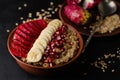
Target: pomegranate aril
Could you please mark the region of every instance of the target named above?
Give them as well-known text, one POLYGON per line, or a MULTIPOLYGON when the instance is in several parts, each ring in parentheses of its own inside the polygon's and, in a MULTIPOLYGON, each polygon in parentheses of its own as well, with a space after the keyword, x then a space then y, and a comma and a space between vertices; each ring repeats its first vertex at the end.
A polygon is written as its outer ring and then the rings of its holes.
POLYGON ((51 48, 50 46, 47 46, 46 51, 49 52, 51 48))
POLYGON ((62 39, 66 37, 65 33, 64 35, 63 33, 61 36, 62 39))
POLYGON ((50 64, 53 60, 53 58, 52 57, 48 57, 48 61, 50 64))
POLYGON ((49 62, 47 58, 46 60, 45 58, 44 63, 48 63, 49 62))
POLYGON ((56 49, 54 47, 52 51, 55 53, 56 53, 56 49))
POLYGON ((61 32, 64 33, 65 32, 65 28, 67 27, 63 26, 62 25, 61 32))
POLYGON ((60 34, 60 32, 58 31, 56 31, 55 36, 59 36, 60 34))
POLYGON ((73 43, 71 42, 69 42, 69 45, 73 45, 73 43))
POLYGON ((49 55, 48 53, 45 53, 43 56, 47 58, 49 55))
POLYGON ((49 52, 51 53, 49 54, 54 56, 55 54, 55 52, 49 52))
POLYGON ((63 52, 65 51, 65 48, 63 48, 59 49, 63 52))
POLYGON ((50 63, 49 66, 52 67, 53 67, 53 63, 50 63))
POLYGON ((52 49, 53 48, 55 47, 55 43, 53 42, 52 41, 50 45, 52 49))
POLYGON ((56 38, 57 40, 61 40, 61 36, 57 36, 56 38))

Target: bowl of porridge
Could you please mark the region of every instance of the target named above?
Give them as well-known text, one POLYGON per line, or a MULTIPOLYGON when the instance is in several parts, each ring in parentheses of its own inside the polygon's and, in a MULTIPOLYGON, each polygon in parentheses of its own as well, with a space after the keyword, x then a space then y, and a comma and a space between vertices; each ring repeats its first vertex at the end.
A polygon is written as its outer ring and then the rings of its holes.
POLYGON ((44 20, 36 20, 21 24, 16 27, 9 35, 7 43, 8 49, 11 55, 16 61, 21 68, 27 72, 36 75, 42 75, 51 74, 57 72, 58 72, 62 69, 66 68, 74 62, 80 55, 83 48, 83 41, 82 37, 78 31, 73 27, 69 25, 62 22, 61 20, 57 19, 53 19, 48 22, 44 20))

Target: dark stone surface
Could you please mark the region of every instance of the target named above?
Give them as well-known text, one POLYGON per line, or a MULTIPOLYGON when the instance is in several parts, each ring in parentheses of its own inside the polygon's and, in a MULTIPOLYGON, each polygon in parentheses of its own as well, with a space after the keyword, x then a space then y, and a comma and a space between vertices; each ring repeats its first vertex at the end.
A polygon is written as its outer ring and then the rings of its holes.
MULTIPOLYGON (((16 27, 15 24, 16 22, 21 23, 21 20, 18 18, 22 17, 27 18, 27 14, 30 12, 34 13, 34 15, 36 11, 40 11, 40 9, 45 8, 46 10, 48 5, 49 7, 49 2, 52 1, 53 1, 56 3, 54 4, 61 3, 65 0, 1 0, 0 1, 0 80, 62 80, 66 79, 83 80, 120 80, 120 59, 117 59, 116 57, 111 60, 110 61, 114 61, 116 62, 110 65, 109 65, 105 72, 102 72, 102 70, 91 65, 91 63, 95 62, 98 58, 103 56, 108 53, 111 54, 115 54, 118 47, 119 49, 120 47, 120 34, 114 36, 108 37, 97 38, 93 38, 90 43, 86 50, 74 64, 74 65, 69 68, 65 73, 61 74, 57 74, 50 77, 34 76, 26 72, 19 67, 15 61, 11 56, 7 48, 7 39, 10 32, 6 32, 7 28, 8 29, 11 31, 16 27), (24 2, 28 4, 28 7, 23 9, 21 11, 17 11, 19 6, 23 6, 24 2), (114 71, 116 72, 111 72, 112 69, 116 70, 114 71)), ((52 17, 57 18, 58 18, 58 16, 57 14, 52 17)), ((83 36, 84 42, 87 37, 85 36, 83 36)), ((105 61, 109 61, 107 58, 105 61)))

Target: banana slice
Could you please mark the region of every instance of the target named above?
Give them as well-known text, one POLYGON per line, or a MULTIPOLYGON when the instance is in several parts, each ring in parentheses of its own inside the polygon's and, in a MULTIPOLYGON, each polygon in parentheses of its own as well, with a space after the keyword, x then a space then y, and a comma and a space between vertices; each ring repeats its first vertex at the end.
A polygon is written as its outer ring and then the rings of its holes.
POLYGON ((61 26, 62 26, 62 22, 58 19, 56 19, 52 20, 51 22, 49 22, 48 26, 51 26, 55 28, 56 29, 61 26))
POLYGON ((48 28, 52 29, 52 31, 56 32, 56 28, 54 26, 50 25, 49 24, 47 28, 50 29, 48 28))
POLYGON ((55 30, 58 28, 59 24, 60 23, 54 22, 50 24, 49 25, 55 28, 55 30))
POLYGON ((51 35, 53 35, 55 32, 52 28, 48 27, 48 29, 47 27, 45 31, 49 33, 51 35))
POLYGON ((46 30, 40 35, 46 37, 48 39, 48 43, 51 39, 52 33, 50 31, 46 30))
POLYGON ((31 48, 31 49, 27 55, 27 59, 26 57, 27 61, 28 62, 36 62, 40 61, 42 57, 42 53, 41 52, 38 48, 33 48, 35 47, 31 48))
POLYGON ((42 45, 38 39, 37 39, 33 46, 40 49, 40 50, 43 55, 44 51, 44 46, 42 46, 42 45))
POLYGON ((49 27, 48 25, 47 30, 53 33, 53 35, 56 31, 56 29, 54 27, 50 26, 49 27))
POLYGON ((47 46, 48 42, 43 38, 42 39, 38 39, 39 41, 39 43, 42 47, 43 45, 44 50, 47 46))
POLYGON ((48 43, 51 39, 51 35, 45 32, 43 32, 38 39, 40 40, 44 40, 48 43))

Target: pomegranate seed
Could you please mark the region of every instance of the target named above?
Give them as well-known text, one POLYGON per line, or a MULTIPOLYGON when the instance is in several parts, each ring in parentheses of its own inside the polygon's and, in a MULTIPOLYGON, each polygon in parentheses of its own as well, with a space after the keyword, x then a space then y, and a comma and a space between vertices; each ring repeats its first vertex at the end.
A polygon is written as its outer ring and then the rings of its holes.
POLYGON ((65 50, 65 48, 61 48, 61 51, 64 52, 65 50))
POLYGON ((49 57, 48 60, 49 64, 50 63, 54 60, 53 59, 49 57))
POLYGON ((64 33, 65 32, 65 28, 63 26, 62 28, 62 33, 64 33))
POLYGON ((54 48, 55 47, 55 43, 53 42, 51 42, 51 48, 54 48))
POLYGON ((58 47, 62 47, 63 45, 63 41, 61 41, 63 40, 59 41, 58 47))
POLYGON ((50 50, 50 46, 47 46, 46 50, 49 51, 50 50))
POLYGON ((73 45, 73 43, 71 42, 69 42, 69 45, 73 45))
POLYGON ((50 55, 52 57, 53 57, 57 54, 55 52, 51 52, 50 55))
POLYGON ((47 58, 46 60, 45 58, 44 63, 48 63, 49 62, 47 58))
POLYGON ((55 47, 52 51, 55 53, 56 51, 55 47))
POLYGON ((44 56, 43 59, 46 60, 47 58, 48 57, 44 56))
POLYGON ((46 53, 42 56, 48 57, 49 55, 50 54, 46 53))
POLYGON ((60 32, 58 31, 56 31, 55 35, 58 36, 60 35, 60 32))
POLYGON ((65 38, 67 36, 64 34, 60 36, 63 38, 65 38))
POLYGON ((61 36, 57 36, 57 40, 61 40, 61 36))
POLYGON ((49 67, 53 67, 53 63, 48 64, 51 66, 49 67))

